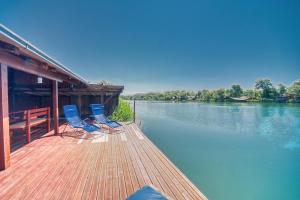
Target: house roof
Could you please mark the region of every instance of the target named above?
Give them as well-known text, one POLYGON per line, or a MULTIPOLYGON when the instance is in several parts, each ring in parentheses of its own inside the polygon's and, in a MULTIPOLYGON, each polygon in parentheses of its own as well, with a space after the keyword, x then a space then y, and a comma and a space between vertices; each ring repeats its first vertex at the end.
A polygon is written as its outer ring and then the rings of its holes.
POLYGON ((41 50, 36 47, 29 42, 18 35, 6 27, 4 25, 0 24, 0 40, 1 40, 10 44, 12 44, 22 51, 23 52, 40 61, 46 63, 50 66, 54 68, 61 73, 62 73, 76 80, 77 80, 86 85, 88 84, 88 81, 87 81, 83 78, 77 74, 73 72, 67 67, 62 64, 48 55, 41 50))

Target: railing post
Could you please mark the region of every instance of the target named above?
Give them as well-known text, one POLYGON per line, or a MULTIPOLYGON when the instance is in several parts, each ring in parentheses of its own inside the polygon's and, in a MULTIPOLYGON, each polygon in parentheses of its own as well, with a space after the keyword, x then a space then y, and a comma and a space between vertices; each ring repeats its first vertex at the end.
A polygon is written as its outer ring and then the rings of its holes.
POLYGON ((134 99, 133 104, 133 120, 134 124, 136 120, 136 107, 135 103, 136 103, 134 99))
POLYGON ((31 130, 30 123, 30 118, 31 118, 30 114, 30 110, 27 110, 26 113, 26 131, 27 139, 27 143, 30 143, 31 141, 31 133, 30 128, 31 130))
POLYGON ((48 107, 47 110, 47 132, 50 132, 51 130, 51 118, 50 111, 50 107, 48 107))
POLYGON ((104 105, 104 94, 101 94, 100 98, 102 99, 100 100, 102 105, 103 103, 104 105))
POLYGON ((82 108, 81 103, 81 95, 78 95, 77 98, 77 102, 79 114, 80 118, 82 115, 82 113, 81 106, 82 108))
POLYGON ((59 118, 58 101, 58 82, 54 80, 52 82, 52 100, 53 106, 52 104, 53 108, 53 116, 54 134, 57 135, 58 135, 59 131, 59 118))
POLYGON ((10 143, 9 124, 8 103, 8 71, 7 73, 8 68, 6 64, 0 63, 0 170, 4 170, 10 166, 10 143))

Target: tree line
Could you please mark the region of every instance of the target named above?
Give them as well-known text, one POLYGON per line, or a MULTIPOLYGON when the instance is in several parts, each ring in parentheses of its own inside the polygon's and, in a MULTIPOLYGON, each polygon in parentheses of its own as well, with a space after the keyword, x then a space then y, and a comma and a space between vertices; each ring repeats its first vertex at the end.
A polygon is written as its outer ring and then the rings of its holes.
POLYGON ((193 91, 177 90, 174 91, 158 92, 141 93, 132 95, 127 95, 123 96, 124 99, 129 100, 169 101, 177 101, 181 102, 190 101, 218 102, 234 101, 238 101, 263 102, 267 101, 272 102, 300 102, 300 80, 293 82, 289 87, 282 84, 276 86, 272 83, 270 79, 260 79, 255 82, 253 89, 243 89, 240 85, 236 84, 232 85, 231 88, 226 89, 222 88, 214 90, 209 90, 205 89, 197 91, 198 92, 193 91))

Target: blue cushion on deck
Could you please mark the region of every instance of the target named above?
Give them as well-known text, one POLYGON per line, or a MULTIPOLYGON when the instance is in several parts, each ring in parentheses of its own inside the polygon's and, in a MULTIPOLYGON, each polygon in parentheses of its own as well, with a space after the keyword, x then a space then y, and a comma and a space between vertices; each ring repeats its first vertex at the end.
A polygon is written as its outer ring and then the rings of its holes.
POLYGON ((160 193, 155 190, 151 187, 147 185, 145 186, 127 198, 127 200, 167 200, 167 198, 165 197, 160 193))
POLYGON ((89 133, 91 133, 95 131, 99 131, 101 129, 93 125, 87 124, 83 124, 85 125, 81 128, 83 129, 89 133))
POLYGON ((75 105, 66 105, 62 107, 64 108, 63 109, 65 117, 68 123, 72 126, 81 126, 82 124, 82 122, 80 118, 78 113, 77 108, 75 105))
POLYGON ((104 106, 101 104, 90 104, 90 108, 92 116, 96 121, 98 123, 104 124, 112 128, 116 128, 121 126, 122 125, 115 121, 112 121, 108 120, 104 114, 104 106))
POLYGON ((93 115, 97 115, 104 114, 104 106, 101 104, 90 104, 90 108, 93 114, 93 115))
POLYGON ((114 121, 109 121, 105 124, 112 128, 117 128, 121 126, 120 124, 114 121))
POLYGON ((95 126, 92 124, 88 124, 80 119, 76 105, 67 105, 63 106, 65 117, 69 125, 73 128, 80 128, 88 132, 89 133, 100 130, 100 128, 95 126))

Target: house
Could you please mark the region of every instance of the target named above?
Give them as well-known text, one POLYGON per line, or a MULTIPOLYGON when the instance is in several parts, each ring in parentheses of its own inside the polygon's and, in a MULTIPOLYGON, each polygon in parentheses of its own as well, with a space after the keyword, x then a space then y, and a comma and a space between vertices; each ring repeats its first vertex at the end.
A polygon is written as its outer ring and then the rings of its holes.
MULTIPOLYGON (((7 28, 0 24, 0 97, 0 170, 7 168, 10 164, 10 155, 12 139, 13 134, 11 128, 18 128, 28 126, 26 120, 30 114, 30 111, 34 112, 33 116, 35 121, 48 122, 48 128, 54 129, 54 134, 59 134, 59 124, 63 119, 62 106, 66 104, 77 104, 81 116, 88 116, 88 105, 91 103, 100 103, 105 105, 106 114, 111 114, 118 103, 118 97, 124 88, 123 86, 90 84, 89 82, 46 54, 42 51, 7 28), (40 120, 37 116, 42 114, 47 115, 48 120, 40 120), (11 124, 18 120, 18 126, 11 124), (11 119, 16 113, 22 114, 11 119)), ((27 139, 30 141, 30 132, 27 139)))

